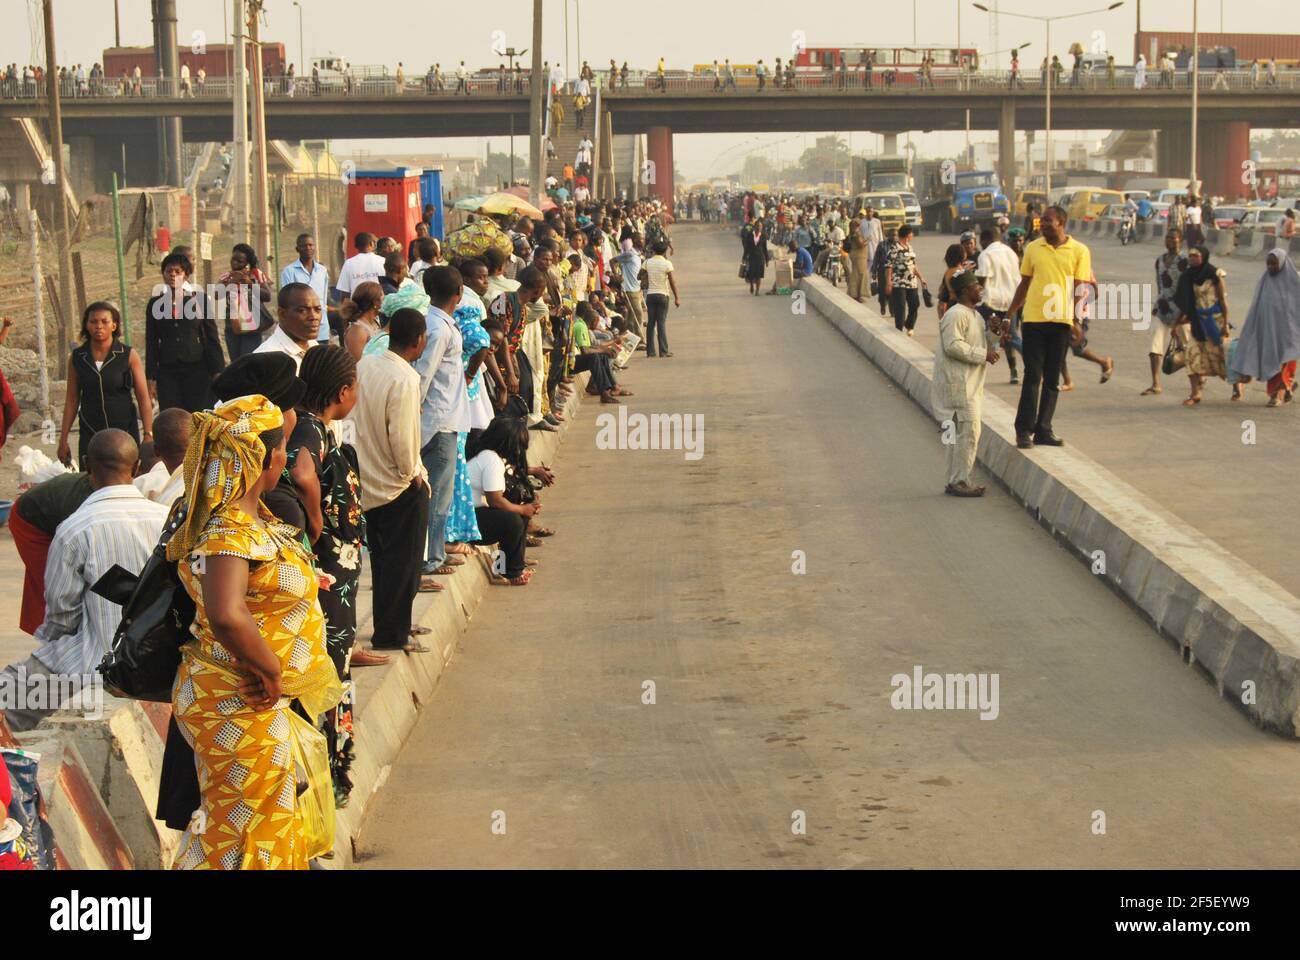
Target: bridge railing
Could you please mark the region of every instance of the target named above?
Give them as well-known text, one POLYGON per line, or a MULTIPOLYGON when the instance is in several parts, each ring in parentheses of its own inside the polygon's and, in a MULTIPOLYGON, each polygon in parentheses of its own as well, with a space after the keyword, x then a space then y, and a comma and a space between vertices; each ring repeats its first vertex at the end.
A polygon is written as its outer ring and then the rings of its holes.
MULTIPOLYGON (((264 78, 264 94, 270 98, 279 98, 420 96, 511 95, 530 96, 530 75, 500 77, 481 74, 467 78, 464 90, 455 76, 443 74, 440 79, 429 75, 406 76, 400 88, 394 76, 355 78, 332 76, 319 78, 279 76, 264 78)), ((201 80, 193 76, 188 79, 157 77, 99 79, 61 82, 61 95, 65 100, 180 99, 230 100, 235 89, 234 78, 208 76, 201 80)), ((45 82, 19 79, 0 79, 0 99, 43 99, 47 96, 45 82)))
MULTIPOLYGON (((800 68, 794 77, 766 77, 761 95, 776 95, 793 90, 823 93, 923 94, 931 92, 987 92, 1010 89, 1043 95, 1048 77, 1040 70, 1022 71, 1015 77, 1008 70, 963 73, 942 68, 928 77, 915 69, 902 70, 854 66, 842 71, 800 68)), ((418 96, 530 95, 531 74, 501 76, 495 71, 479 71, 461 86, 454 74, 406 76, 400 88, 394 76, 354 78, 333 75, 319 78, 278 76, 264 78, 264 89, 268 98, 326 98, 418 96)), ((64 99, 230 99, 235 87, 231 77, 188 78, 143 77, 138 81, 126 78, 62 82, 64 99)), ((608 71, 598 73, 595 85, 604 93, 635 92, 718 93, 726 95, 759 95, 759 82, 757 77, 696 75, 683 71, 666 71, 662 85, 655 71, 630 70, 625 84, 620 77, 611 84, 608 71)), ((1053 92, 1093 91, 1110 93, 1190 90, 1191 76, 1181 69, 1170 75, 1148 68, 1142 88, 1137 86, 1135 68, 1125 65, 1110 73, 1104 69, 1062 72, 1053 84, 1053 92)), ((1209 93, 1300 89, 1300 70, 1283 69, 1271 80, 1263 70, 1253 73, 1248 67, 1221 71, 1207 70, 1199 74, 1199 90, 1209 93)), ((40 99, 46 96, 44 83, 20 78, 0 80, 0 99, 40 99)))

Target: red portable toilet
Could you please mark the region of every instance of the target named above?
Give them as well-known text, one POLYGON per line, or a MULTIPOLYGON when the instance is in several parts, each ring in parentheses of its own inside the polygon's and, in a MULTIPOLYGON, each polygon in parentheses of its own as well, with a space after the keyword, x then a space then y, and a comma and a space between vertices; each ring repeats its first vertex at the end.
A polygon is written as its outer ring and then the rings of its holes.
POLYGON ((422 216, 420 170, 413 168, 400 168, 393 171, 357 171, 348 187, 347 232, 349 248, 353 237, 360 232, 368 232, 377 237, 390 236, 396 240, 401 251, 405 252, 416 236, 416 227, 422 216))

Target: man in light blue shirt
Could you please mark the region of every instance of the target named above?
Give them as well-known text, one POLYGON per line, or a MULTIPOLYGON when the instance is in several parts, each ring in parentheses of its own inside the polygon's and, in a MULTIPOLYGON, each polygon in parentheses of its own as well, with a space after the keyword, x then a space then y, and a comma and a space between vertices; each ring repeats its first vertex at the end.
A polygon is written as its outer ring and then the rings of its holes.
POLYGON ((642 241, 635 235, 623 242, 621 252, 612 258, 612 262, 619 265, 621 276, 621 286, 627 305, 627 309, 624 321, 626 329, 637 336, 639 340, 643 340, 643 325, 645 320, 646 308, 639 280, 639 274, 642 268, 642 256, 635 246, 642 241))
POLYGON ((427 539, 427 551, 423 574, 450 575, 463 560, 455 564, 448 563, 445 540, 446 522, 451 509, 458 449, 458 434, 470 430, 470 408, 462 358, 462 335, 452 315, 462 297, 463 283, 459 270, 449 266, 434 266, 423 272, 422 283, 432 303, 426 315, 427 340, 425 350, 413 365, 420 378, 420 406, 421 458, 427 472, 431 493, 427 539))
MULTIPOLYGON (((313 288, 319 297, 323 309, 328 309, 329 297, 329 279, 328 268, 316 261, 316 245, 314 237, 308 233, 302 233, 297 238, 295 248, 299 256, 298 260, 286 266, 282 271, 280 277, 280 288, 292 283, 303 283, 313 288)), ((318 334, 318 342, 328 342, 330 338, 330 326, 328 322, 322 322, 318 334)))

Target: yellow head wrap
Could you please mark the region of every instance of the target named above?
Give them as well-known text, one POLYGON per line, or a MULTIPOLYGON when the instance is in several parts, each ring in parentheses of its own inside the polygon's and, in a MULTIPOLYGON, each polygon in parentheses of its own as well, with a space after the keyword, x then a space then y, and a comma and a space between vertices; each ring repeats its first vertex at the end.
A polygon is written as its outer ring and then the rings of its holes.
POLYGON ((213 515, 244 496, 262 473, 266 450, 258 435, 284 424, 282 411, 262 395, 251 395, 230 400, 213 410, 192 413, 192 432, 183 464, 183 474, 187 512, 185 521, 168 542, 167 557, 174 562, 188 555, 213 515))

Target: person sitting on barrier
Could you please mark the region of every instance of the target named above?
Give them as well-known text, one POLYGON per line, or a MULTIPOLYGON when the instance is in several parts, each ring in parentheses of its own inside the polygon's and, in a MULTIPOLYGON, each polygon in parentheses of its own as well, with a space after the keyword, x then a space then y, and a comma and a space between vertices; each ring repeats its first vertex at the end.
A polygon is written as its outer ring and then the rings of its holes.
POLYGON ((813 273, 813 260, 807 248, 792 240, 787 248, 792 255, 793 265, 793 280, 798 281, 813 273))
MULTIPOLYGON (((535 572, 529 567, 526 555, 528 521, 541 510, 540 500, 534 495, 526 502, 513 502, 508 495, 511 479, 529 485, 526 477, 512 476, 508 469, 526 461, 529 432, 526 420, 522 418, 496 417, 482 433, 468 442, 466 451, 471 488, 475 504, 476 519, 480 534, 479 544, 498 544, 502 555, 503 567, 494 562, 494 572, 503 575, 512 586, 527 586, 535 572)), ((519 490, 515 499, 523 499, 519 490)))

